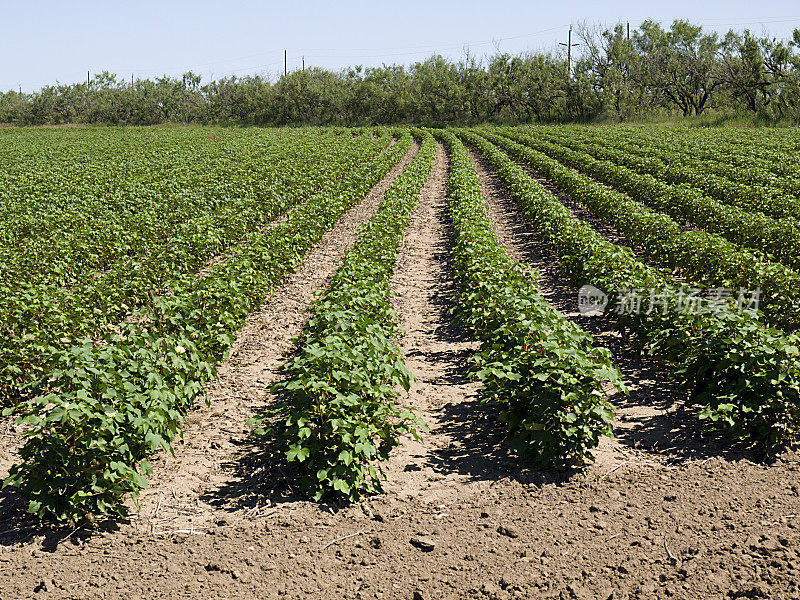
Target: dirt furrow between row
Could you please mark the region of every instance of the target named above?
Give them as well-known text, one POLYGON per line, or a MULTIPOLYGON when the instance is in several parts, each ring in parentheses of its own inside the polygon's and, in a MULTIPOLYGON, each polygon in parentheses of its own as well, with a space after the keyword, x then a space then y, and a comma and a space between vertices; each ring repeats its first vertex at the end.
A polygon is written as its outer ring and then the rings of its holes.
POLYGON ((615 428, 618 438, 614 440, 605 439, 596 452, 597 462, 594 468, 602 470, 630 461, 635 456, 640 460, 653 460, 661 456, 676 457, 676 452, 685 456, 699 452, 704 444, 696 439, 690 426, 694 422, 679 415, 682 398, 676 391, 667 371, 646 356, 642 356, 601 317, 585 317, 578 312, 578 288, 562 272, 558 259, 527 221, 497 176, 490 170, 482 157, 470 149, 470 154, 482 185, 482 190, 496 234, 512 258, 530 266, 538 276, 537 282, 544 298, 563 315, 590 333, 598 344, 609 349, 630 390, 630 395, 617 394, 611 399, 617 408, 616 415, 618 422, 615 428), (637 449, 645 449, 647 453, 637 453, 637 449))
MULTIPOLYGON (((624 234, 605 222, 602 218, 595 215, 582 203, 574 199, 536 171, 533 167, 514 157, 509 155, 509 158, 524 170, 526 174, 555 196, 567 209, 574 218, 585 223, 599 235, 607 241, 617 245, 630 248, 640 261, 656 269, 662 268, 658 263, 650 257, 645 249, 639 245, 630 243, 624 234)), ((689 280, 680 273, 670 271, 669 276, 676 281, 690 284, 689 280)), ((585 174, 579 173, 608 188, 615 191, 614 188, 596 180, 585 174)), ((697 229, 688 226, 684 230, 697 229)))
POLYGON ((220 511, 227 505, 224 496, 236 490, 237 504, 242 504, 243 496, 268 494, 269 490, 248 489, 247 481, 235 482, 242 475, 234 466, 242 463, 241 453, 249 450, 245 442, 251 428, 246 425, 247 420, 273 399, 268 388, 278 378, 278 370, 294 347, 292 340, 301 330, 309 315, 307 310, 316 293, 323 290, 339 266, 344 255, 355 243, 359 227, 368 221, 379 206, 387 189, 420 148, 415 142, 407 153, 381 182, 358 204, 347 212, 306 255, 302 267, 277 288, 260 310, 249 316, 247 323, 239 333, 228 358, 220 368, 220 378, 208 387, 210 406, 201 406, 187 416, 183 443, 176 446, 176 458, 163 454, 154 463, 154 476, 148 489, 141 494, 138 518, 134 520, 136 527, 148 531, 170 529, 202 528, 211 520, 219 518, 220 511))
POLYGON ((500 440, 486 419, 486 410, 480 405, 477 395, 480 384, 468 378, 467 361, 479 344, 469 340, 451 323, 449 311, 453 305, 455 290, 449 274, 448 260, 451 234, 447 212, 447 189, 448 159, 443 146, 438 144, 431 175, 422 191, 420 201, 407 227, 392 284, 397 296, 394 303, 404 332, 399 344, 407 366, 416 378, 409 393, 401 397, 401 401, 417 410, 430 428, 421 442, 407 440, 393 455, 389 464, 387 489, 401 498, 414 498, 429 504, 450 504, 467 490, 465 483, 487 468, 486 446, 497 446, 500 440))
MULTIPOLYGON (((258 311, 250 315, 231 349, 229 358, 219 367, 219 379, 206 386, 210 405, 201 403, 187 415, 184 425, 183 438, 174 442, 175 456, 161 453, 152 458, 154 472, 149 485, 139 496, 139 510, 133 507, 131 525, 137 532, 148 533, 178 529, 201 530, 217 517, 225 504, 217 490, 232 487, 239 454, 245 450, 250 428, 245 422, 271 399, 267 388, 276 378, 278 369, 293 348, 292 338, 298 334, 308 317, 307 309, 317 292, 324 289, 347 251, 355 243, 358 228, 369 220, 379 206, 388 187, 415 155, 420 145, 414 143, 405 155, 370 193, 339 220, 307 254, 302 266, 279 286, 258 311)), ((16 453, 20 441, 17 437, 16 444, 3 447, 0 476, 18 459, 16 453)))

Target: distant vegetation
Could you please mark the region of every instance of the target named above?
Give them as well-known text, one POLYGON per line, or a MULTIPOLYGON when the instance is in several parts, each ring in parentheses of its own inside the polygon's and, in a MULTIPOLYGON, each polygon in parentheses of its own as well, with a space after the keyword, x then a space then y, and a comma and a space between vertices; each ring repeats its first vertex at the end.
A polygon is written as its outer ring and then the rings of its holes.
POLYGON ((482 62, 469 56, 455 63, 437 55, 407 67, 396 65, 368 68, 356 67, 336 72, 313 68, 292 72, 274 82, 260 76, 222 78, 203 85, 200 76, 189 71, 180 78, 127 81, 105 71, 88 82, 47 86, 34 93, 0 92, 0 122, 27 125, 74 123, 153 124, 172 122, 260 125, 312 124, 364 125, 377 123, 466 124, 489 122, 563 122, 624 121, 679 116, 736 115, 751 123, 800 122, 800 30, 795 30, 791 40, 778 40, 730 31, 723 37, 685 21, 675 21, 667 30, 654 21, 646 21, 628 34, 622 23, 605 31, 577 30, 580 54, 574 59, 570 78, 566 58, 552 53, 497 54, 482 62))

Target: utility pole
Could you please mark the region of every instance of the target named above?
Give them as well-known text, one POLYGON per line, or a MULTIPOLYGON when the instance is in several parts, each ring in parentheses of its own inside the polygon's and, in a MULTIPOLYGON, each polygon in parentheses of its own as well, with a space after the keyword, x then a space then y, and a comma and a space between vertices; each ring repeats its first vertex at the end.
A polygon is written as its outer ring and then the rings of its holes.
POLYGON ((302 58, 302 69, 304 72, 305 68, 305 64, 304 55, 302 58))
POLYGON ((90 83, 90 73, 88 69, 87 71, 87 88, 89 87, 90 83))
POLYGON ((629 59, 629 53, 630 31, 630 22, 626 22, 626 27, 627 31, 626 36, 626 41, 629 43, 626 47, 625 74, 627 78, 629 75, 630 67, 628 57, 629 59))
POLYGON ((132 72, 131 77, 131 87, 133 87, 134 83, 134 76, 132 72))
POLYGON ((568 42, 565 44, 560 42, 559 45, 566 46, 567 48, 568 61, 567 68, 568 82, 571 82, 571 47, 581 45, 577 43, 573 44, 571 40, 572 27, 570 26, 568 34, 568 42))
POLYGON ((285 48, 284 55, 284 76, 286 77, 288 73, 287 64, 287 51, 285 48))

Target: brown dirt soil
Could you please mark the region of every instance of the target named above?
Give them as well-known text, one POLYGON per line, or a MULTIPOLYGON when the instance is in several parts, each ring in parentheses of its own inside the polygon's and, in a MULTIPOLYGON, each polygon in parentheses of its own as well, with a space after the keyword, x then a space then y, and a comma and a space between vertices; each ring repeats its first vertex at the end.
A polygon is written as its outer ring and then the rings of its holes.
MULTIPOLYGON (((476 384, 467 379, 466 362, 473 345, 449 324, 447 310, 454 302, 447 271, 446 157, 439 147, 432 175, 408 227, 393 283, 398 295, 395 305, 406 333, 399 342, 417 381, 402 401, 419 409, 431 428, 422 443, 407 441, 394 453, 387 468, 386 493, 353 505, 321 505, 298 501, 280 490, 282 474, 258 472, 257 447, 246 440, 245 418, 270 400, 266 388, 291 347, 290 337, 300 329, 312 292, 323 287, 353 235, 353 228, 337 226, 303 268, 245 326, 220 381, 211 389, 212 407, 195 410, 175 459, 162 457, 138 515, 115 531, 69 536, 36 530, 0 534, 0 596, 4 598, 311 598, 332 599, 688 598, 800 598, 800 459, 791 453, 766 466, 747 456, 723 456, 721 449, 681 438, 671 446, 638 446, 630 440, 643 439, 651 421, 674 418, 661 414, 628 423, 610 462, 602 460, 580 475, 531 470, 505 449, 495 412, 479 403, 476 384)), ((557 307, 573 294, 554 269, 547 270, 549 258, 503 199, 502 190, 481 171, 489 206, 501 238, 515 257, 538 262, 544 292, 557 307)), ((644 407, 648 393, 641 392, 635 401, 644 407)))
MULTIPOLYGON (((696 433, 690 425, 694 423, 683 414, 683 398, 668 381, 668 372, 653 361, 641 355, 602 318, 584 317, 577 310, 578 287, 561 274, 559 260, 529 225, 496 174, 490 171, 486 162, 480 155, 470 149, 469 154, 481 182, 483 196, 497 236, 506 249, 510 257, 532 267, 541 293, 553 307, 569 320, 577 324, 593 336, 596 344, 610 350, 615 364, 620 368, 630 395, 616 393, 609 398, 617 408, 615 415, 618 423, 615 429, 617 438, 613 440, 603 439, 595 455, 597 468, 612 468, 621 463, 634 460, 649 460, 648 455, 634 452, 636 448, 643 446, 653 449, 660 447, 670 455, 675 451, 694 452, 696 458, 706 447, 706 440, 692 440, 696 433)), ((600 224, 598 232, 610 241, 611 231, 600 224)), ((560 195, 562 201, 569 200, 560 195)))

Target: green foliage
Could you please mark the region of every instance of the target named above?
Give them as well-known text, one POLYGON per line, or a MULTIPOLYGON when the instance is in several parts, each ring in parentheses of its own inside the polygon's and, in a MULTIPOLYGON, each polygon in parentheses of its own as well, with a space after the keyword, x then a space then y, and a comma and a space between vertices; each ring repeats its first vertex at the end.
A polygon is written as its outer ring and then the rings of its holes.
MULTIPOLYGON (((38 517, 77 523, 125 514, 124 497, 136 496, 147 483, 150 453, 170 448, 186 414, 214 374, 246 318, 342 214, 386 174, 412 144, 410 132, 331 130, 231 131, 209 130, 133 132, 130 144, 117 132, 0 131, 0 243, 0 386, 5 412, 28 427, 21 457, 4 484, 22 487, 38 517), (287 220, 268 223, 283 212, 287 220)), ((666 311, 617 316, 615 326, 674 370, 707 427, 771 450, 795 439, 800 415, 800 337, 790 331, 797 327, 797 274, 772 259, 794 264, 796 232, 793 213, 800 190, 796 172, 800 150, 793 132, 773 136, 728 132, 729 142, 712 133, 540 130, 491 129, 456 132, 484 155, 574 280, 608 290, 676 290, 675 273, 693 281, 764 288, 765 313, 684 314, 671 299, 666 311), (489 140, 538 170, 617 229, 663 269, 646 266, 629 249, 606 242, 489 140), (781 217, 753 214, 761 196, 764 211, 787 210, 781 217), (709 176, 690 159, 692 151, 709 164, 709 176), (692 222, 720 235, 686 229, 692 222), (685 144, 690 153, 669 149, 676 143, 685 144), (763 316, 787 332, 764 326, 763 316), (676 160, 688 166, 670 170, 676 160)), ((415 131, 423 139, 420 151, 386 193, 384 201, 320 298, 276 389, 283 403, 259 420, 284 458, 298 467, 303 488, 314 499, 330 496, 352 499, 381 489, 381 464, 404 435, 418 436, 424 425, 412 410, 397 404, 397 391, 412 381, 395 343, 399 331, 388 285, 404 229, 431 167, 435 144, 429 134, 415 131)), ((438 133, 450 149, 449 203, 455 233, 451 267, 460 291, 455 317, 481 345, 472 363, 486 399, 499 405, 514 447, 546 466, 569 466, 587 461, 603 435, 611 435, 612 415, 605 388, 624 389, 608 353, 541 299, 532 274, 509 258, 491 230, 476 175, 462 144, 452 132, 438 133)))
MULTIPOLYGON (((800 362, 798 356, 800 337, 764 327, 750 312, 725 311, 720 314, 688 314, 677 310, 676 282, 666 275, 639 262, 629 249, 617 246, 605 240, 584 223, 573 218, 565 206, 493 144, 476 133, 463 131, 458 134, 479 149, 546 241, 558 256, 564 269, 579 283, 588 283, 610 292, 618 292, 625 289, 664 290, 671 301, 666 310, 622 315, 615 322, 619 330, 632 333, 636 342, 673 368, 676 376, 690 393, 690 399, 703 407, 699 417, 711 428, 724 430, 734 438, 772 450, 786 444, 795 438, 800 417, 800 362)), ((576 188, 574 200, 583 201, 583 195, 576 188)))
MULTIPOLYGON (((800 215, 800 180, 781 169, 780 175, 772 170, 779 164, 800 169, 800 165, 784 152, 769 159, 729 154, 718 149, 684 149, 696 139, 688 133, 638 134, 627 141, 616 132, 608 131, 578 138, 576 130, 558 130, 538 131, 536 137, 511 135, 513 139, 538 150, 624 193, 654 209, 665 212, 680 222, 686 221, 706 231, 717 234, 734 243, 763 251, 793 269, 800 269, 800 225, 793 215, 800 215), (670 143, 669 147, 656 147, 661 138, 670 143)), ((705 145, 712 140, 703 139, 705 145)))
POLYGON ((740 248, 720 236, 699 231, 686 230, 666 215, 655 211, 625 195, 596 182, 582 173, 602 171, 605 177, 613 178, 616 187, 629 189, 637 196, 646 197, 648 180, 643 181, 634 174, 620 173, 621 167, 604 165, 594 159, 554 145, 548 145, 548 151, 560 157, 565 154, 565 162, 573 161, 580 171, 572 170, 546 155, 502 137, 487 133, 487 137, 514 155, 532 166, 569 194, 583 203, 594 214, 623 234, 629 243, 662 265, 697 283, 743 289, 761 288, 761 307, 768 322, 789 331, 795 331, 800 325, 800 300, 797 295, 800 284, 800 275, 779 263, 771 262, 760 252, 740 248))
POLYGON ((120 333, 78 343, 57 355, 57 368, 44 377, 42 394, 27 404, 18 421, 30 425, 20 455, 24 462, 14 466, 4 484, 20 486, 30 499, 29 511, 43 518, 79 522, 125 513, 124 494, 135 496, 146 484, 148 454, 160 447, 169 449, 186 412, 202 392, 202 384, 215 376, 214 366, 222 360, 246 318, 285 274, 296 269, 306 251, 399 160, 412 142, 407 133, 384 153, 361 165, 289 213, 287 219, 263 230, 251 232, 206 274, 173 283, 171 290, 137 313, 133 323, 119 325, 120 333))
POLYGON ((440 135, 450 149, 451 161, 449 188, 450 212, 454 227, 453 274, 460 290, 455 317, 482 343, 476 358, 476 373, 483 383, 483 391, 487 399, 501 405, 514 448, 531 456, 538 464, 548 467, 573 466, 593 459, 591 452, 602 436, 612 434, 613 414, 604 389, 605 383, 624 391, 621 378, 606 349, 595 347, 590 336, 550 307, 539 294, 531 275, 518 263, 510 259, 492 231, 477 177, 466 152, 456 137, 448 132, 440 135))
POLYGON ((48 373, 51 357, 85 337, 102 339, 139 308, 151 306, 154 298, 178 286, 190 284, 208 261, 246 240, 246 236, 371 158, 388 144, 388 135, 379 140, 339 130, 316 132, 250 132, 228 137, 223 130, 161 131, 15 132, 5 137, 0 192, 0 293, 0 337, 0 406, 9 406, 31 395, 30 385, 48 373))
POLYGON ((430 134, 424 134, 420 150, 387 190, 382 204, 361 232, 355 245, 348 253, 325 294, 314 303, 312 315, 299 339, 300 350, 283 368, 285 377, 272 388, 284 398, 280 404, 253 421, 261 425, 257 432, 273 438, 274 446, 291 463, 298 463, 302 489, 316 501, 330 495, 355 500, 362 494, 381 491, 381 469, 374 466, 376 461, 386 461, 402 435, 409 434, 418 439, 418 429, 425 426, 410 409, 396 405, 398 386, 408 391, 412 378, 394 342, 399 332, 389 284, 403 232, 430 171, 436 144, 430 134))

